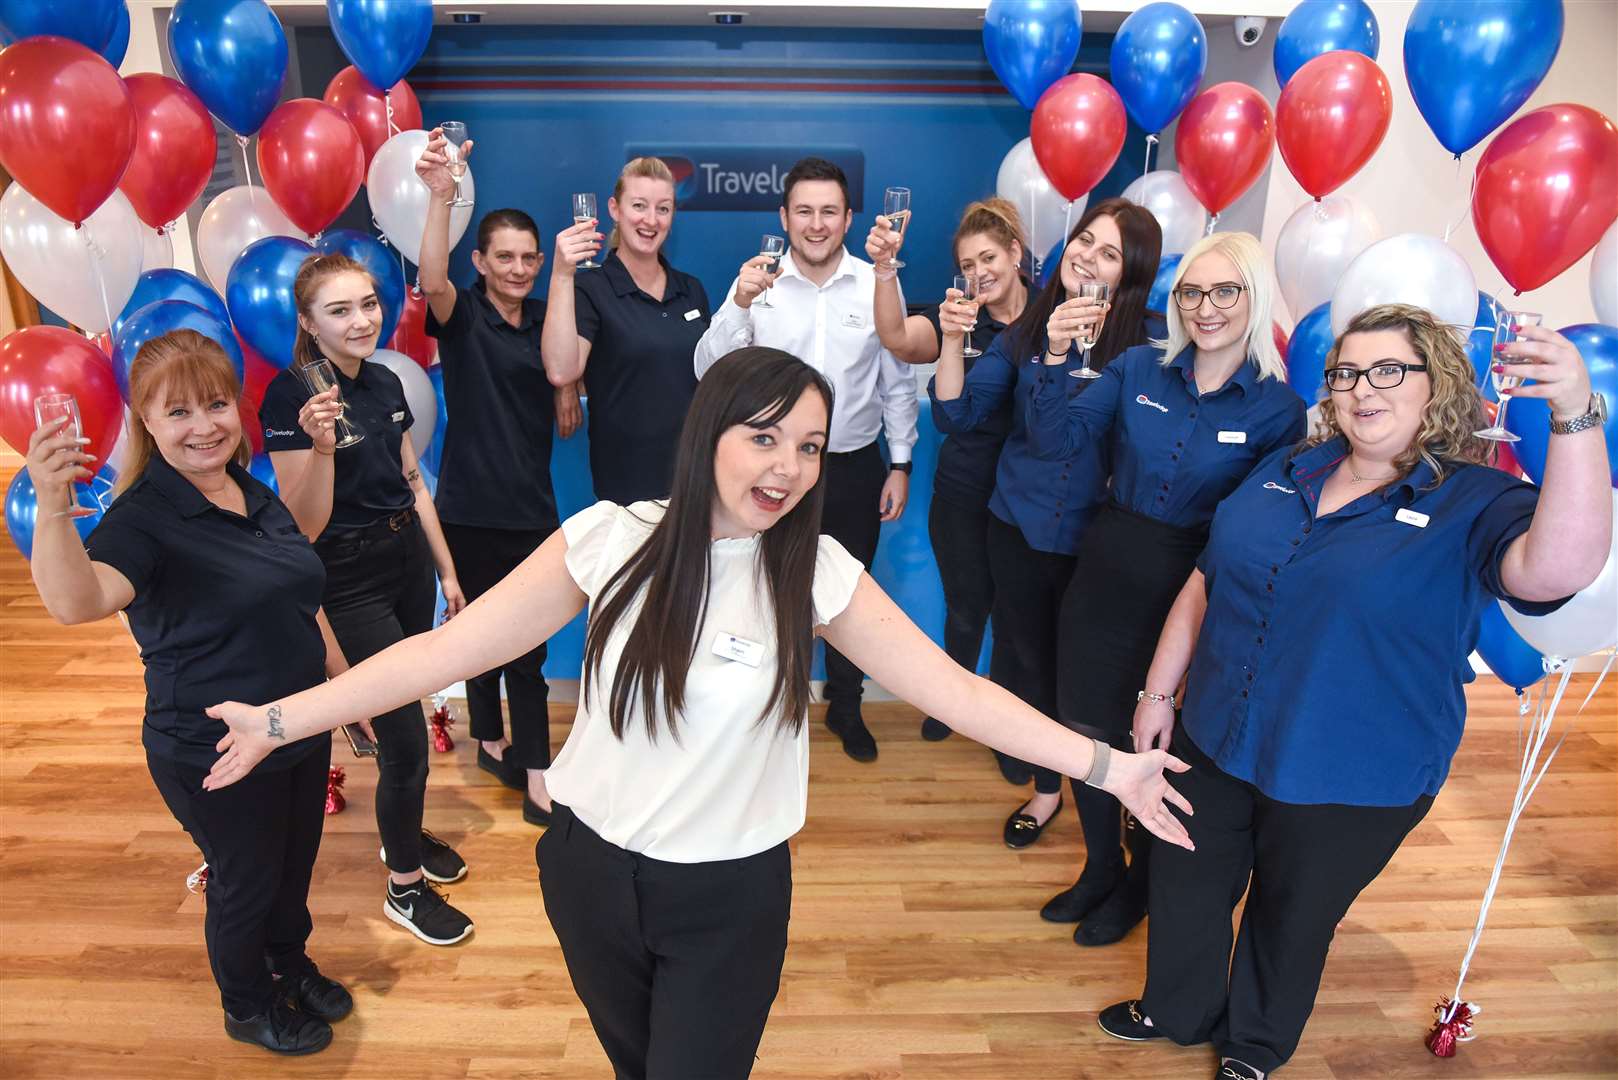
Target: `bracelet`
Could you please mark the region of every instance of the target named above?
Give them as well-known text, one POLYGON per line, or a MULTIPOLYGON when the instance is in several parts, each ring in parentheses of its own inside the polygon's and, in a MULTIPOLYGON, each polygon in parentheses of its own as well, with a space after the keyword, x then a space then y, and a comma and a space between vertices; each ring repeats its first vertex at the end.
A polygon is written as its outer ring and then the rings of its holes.
POLYGON ((313 449, 315 453, 325 456, 334 456, 335 450, 322 451, 318 447, 312 445, 311 449, 313 449))
POLYGON ((1137 695, 1137 703, 1149 702, 1154 703, 1166 702, 1171 709, 1179 707, 1174 693, 1160 694, 1144 690, 1140 690, 1137 695))
POLYGON ((1056 366, 1047 362, 1053 359, 1059 364, 1066 361, 1067 353, 1057 353, 1052 350, 1048 349, 1045 351, 1046 366, 1056 366))
POLYGON ((1103 740, 1092 738, 1093 750, 1092 766, 1086 776, 1081 779, 1086 786, 1101 789, 1106 779, 1110 762, 1111 746, 1103 740))

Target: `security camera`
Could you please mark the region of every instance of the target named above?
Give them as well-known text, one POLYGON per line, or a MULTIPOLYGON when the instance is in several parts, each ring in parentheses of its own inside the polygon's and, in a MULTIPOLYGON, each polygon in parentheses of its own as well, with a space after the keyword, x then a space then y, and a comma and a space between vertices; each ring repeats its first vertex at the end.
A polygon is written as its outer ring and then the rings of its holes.
POLYGON ((1243 47, 1251 47, 1257 44, 1262 37, 1267 24, 1267 18, 1255 16, 1242 16, 1234 19, 1234 32, 1239 45, 1243 47))
POLYGON ((710 13, 717 26, 738 26, 743 23, 746 13, 737 11, 715 11, 710 13))

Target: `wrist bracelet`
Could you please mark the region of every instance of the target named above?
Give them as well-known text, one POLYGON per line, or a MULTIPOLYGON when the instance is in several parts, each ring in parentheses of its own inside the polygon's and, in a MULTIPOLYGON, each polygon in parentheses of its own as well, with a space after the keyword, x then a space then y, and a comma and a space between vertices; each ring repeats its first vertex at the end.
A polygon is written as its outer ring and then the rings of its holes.
POLYGON ((1112 749, 1109 744, 1102 740, 1092 738, 1093 750, 1093 758, 1091 767, 1087 775, 1081 781, 1087 786, 1099 789, 1103 787, 1108 771, 1112 749))
POLYGON ((335 450, 320 450, 317 445, 310 447, 318 454, 325 456, 334 456, 335 450))
POLYGON ((1174 693, 1166 694, 1160 694, 1144 690, 1137 692, 1137 703, 1155 703, 1166 702, 1172 710, 1178 707, 1174 693))

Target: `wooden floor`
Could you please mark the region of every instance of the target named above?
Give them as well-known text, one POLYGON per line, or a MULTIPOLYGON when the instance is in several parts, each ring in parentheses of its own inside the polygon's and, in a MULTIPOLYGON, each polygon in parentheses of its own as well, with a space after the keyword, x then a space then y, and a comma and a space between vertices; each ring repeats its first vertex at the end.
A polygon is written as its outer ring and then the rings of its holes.
MULTIPOLYGON (((611 1074, 571 987, 540 902, 532 853, 537 831, 521 823, 518 797, 475 768, 469 739, 434 759, 427 822, 467 857, 472 875, 449 891, 479 926, 469 943, 445 950, 422 946, 385 920, 372 805, 374 770, 338 748, 334 759, 348 767, 348 811, 329 819, 311 898, 316 927, 311 950, 326 972, 351 986, 358 1004, 324 1054, 285 1061, 226 1039, 201 939, 202 902, 182 884, 200 858, 153 791, 140 751, 141 679, 136 649, 117 621, 64 629, 47 620, 15 551, 0 543, 0 1077, 85 1078, 606 1078, 611 1074)), ((1000 779, 986 750, 956 737, 938 745, 920 742, 913 709, 883 704, 867 711, 882 752, 876 765, 851 763, 815 720, 809 824, 794 842, 795 900, 784 983, 760 1051, 757 1078, 902 1078, 908 1080, 1211 1076, 1211 1050, 1115 1043, 1095 1029, 1097 1010, 1140 989, 1146 931, 1106 950, 1082 950, 1035 911, 1073 878, 1081 840, 1069 806, 1032 850, 1014 854, 999 841, 1001 822, 1021 798, 1000 779)), ((1342 925, 1312 1022, 1286 1078, 1618 1076, 1618 692, 1609 684, 1580 718, 1520 829, 1467 994, 1484 1006, 1476 1040, 1444 1062, 1421 1045, 1434 1000, 1452 984, 1504 822, 1516 771, 1514 700, 1488 678, 1472 689, 1469 735, 1436 808, 1342 925)), ((554 735, 560 746, 571 709, 556 707, 554 735)))

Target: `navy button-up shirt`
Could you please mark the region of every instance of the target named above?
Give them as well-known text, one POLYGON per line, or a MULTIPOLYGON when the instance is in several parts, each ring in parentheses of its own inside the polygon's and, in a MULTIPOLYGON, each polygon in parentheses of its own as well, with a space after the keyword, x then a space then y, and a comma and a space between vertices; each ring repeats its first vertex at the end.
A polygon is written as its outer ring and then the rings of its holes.
POLYGON ((1491 467, 1460 464, 1434 489, 1431 469, 1422 463, 1404 480, 1360 497, 1324 518, 1316 515, 1321 488, 1349 450, 1342 437, 1302 451, 1273 453, 1219 506, 1199 566, 1206 576, 1208 604, 1189 674, 1183 718, 1184 731, 1220 768, 1281 802, 1401 807, 1440 790, 1464 729, 1464 685, 1474 677, 1468 659, 1478 637, 1482 606, 1497 596, 1528 615, 1552 612, 1566 601, 1528 602, 1508 596, 1499 574, 1509 544, 1530 527, 1538 490, 1491 467))
POLYGON ((1179 527, 1205 526, 1212 518, 1217 505, 1261 460, 1275 450, 1296 443, 1305 433, 1306 411, 1303 402, 1285 381, 1259 378, 1252 362, 1244 363, 1219 389, 1199 394, 1194 375, 1194 346, 1188 346, 1166 366, 1161 348, 1145 344, 1128 350, 1109 363, 1090 391, 1074 397, 1063 384, 1075 381, 1060 371, 1042 365, 1026 407, 1030 446, 1035 456, 1065 460, 1110 444, 1113 469, 1111 488, 1113 501, 1138 514, 1179 527))

